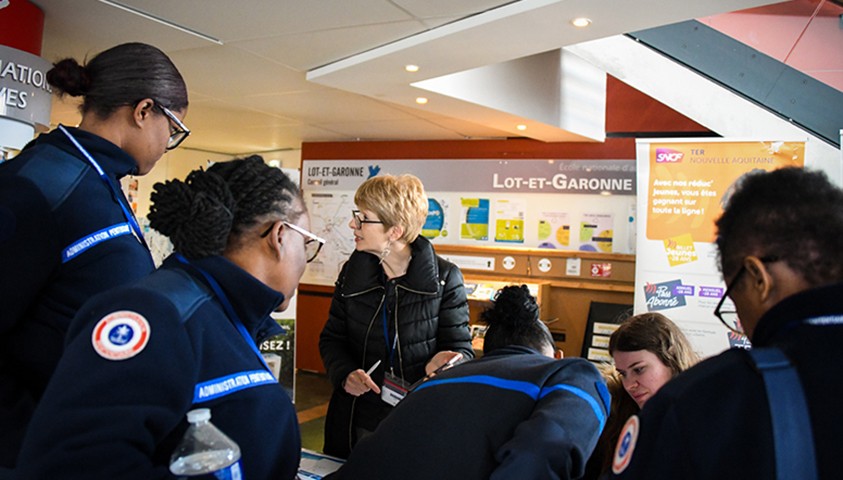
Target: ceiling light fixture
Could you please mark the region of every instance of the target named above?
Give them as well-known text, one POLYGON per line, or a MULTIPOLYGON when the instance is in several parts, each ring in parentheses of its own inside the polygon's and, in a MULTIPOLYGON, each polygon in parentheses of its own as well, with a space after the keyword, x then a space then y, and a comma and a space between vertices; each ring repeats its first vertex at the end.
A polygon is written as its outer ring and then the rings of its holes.
POLYGON ((571 22, 575 27, 582 28, 589 26, 592 22, 591 20, 585 17, 577 17, 579 18, 574 18, 571 22))
POLYGON ((525 131, 527 128, 527 126, 523 124, 519 124, 516 126, 517 130, 521 131, 525 131))
POLYGON ((415 100, 417 104, 423 105, 428 103, 428 98, 424 97, 417 97, 415 100))
POLYGON ((178 24, 171 21, 128 5, 123 4, 113 0, 99 0, 100 2, 139 16, 158 23, 195 36, 205 40, 219 45, 223 45, 222 41, 216 38, 184 26, 178 24))
POLYGON ((419 71, 419 67, 418 65, 408 64, 404 66, 405 71, 409 72, 414 73, 419 71))

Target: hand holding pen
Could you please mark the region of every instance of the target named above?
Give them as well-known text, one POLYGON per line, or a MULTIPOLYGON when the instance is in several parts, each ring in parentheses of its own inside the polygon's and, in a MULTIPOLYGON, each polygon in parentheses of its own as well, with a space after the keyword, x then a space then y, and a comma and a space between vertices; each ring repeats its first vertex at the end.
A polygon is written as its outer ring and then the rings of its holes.
POLYGON ((343 384, 345 391, 351 395, 355 396, 359 396, 371 390, 378 394, 381 392, 379 386, 372 380, 370 376, 380 364, 381 360, 379 360, 366 371, 359 369, 352 371, 346 378, 343 384))
POLYGON ((446 362, 434 370, 427 374, 427 375, 410 386, 409 390, 411 391, 419 385, 425 381, 450 368, 463 358, 462 354, 454 352, 449 352, 455 354, 449 358, 446 362))
POLYGON ((436 371, 441 371, 440 369, 444 366, 451 367, 464 357, 461 353, 452 351, 440 351, 434 355, 426 365, 425 368, 425 373, 429 375, 436 371))

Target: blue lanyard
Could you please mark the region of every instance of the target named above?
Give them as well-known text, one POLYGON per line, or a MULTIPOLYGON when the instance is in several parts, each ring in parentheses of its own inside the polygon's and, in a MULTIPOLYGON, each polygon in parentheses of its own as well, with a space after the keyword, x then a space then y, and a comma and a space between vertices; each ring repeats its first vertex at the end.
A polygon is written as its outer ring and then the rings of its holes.
POLYGON ((384 337, 387 351, 387 355, 389 359, 390 370, 392 370, 394 366, 394 355, 397 345, 398 338, 397 325, 396 326, 396 331, 394 336, 393 341, 390 346, 388 330, 387 305, 385 300, 382 309, 382 314, 384 337))
POLYGON ((143 236, 139 225, 133 214, 124 203, 121 199, 123 197, 122 193, 118 191, 107 175, 93 157, 89 153, 70 133, 63 125, 59 125, 58 129, 62 131, 87 160, 98 173, 100 177, 112 194, 114 198, 120 206, 123 213, 128 222, 141 244, 148 250, 150 250, 143 236))
POLYGON ((180 262, 192 268, 204 277, 222 305, 227 315, 238 331, 263 364, 267 371, 272 372, 259 350, 253 339, 235 312, 229 300, 216 280, 209 274, 197 266, 192 264, 180 253, 176 253, 175 256, 180 262))
POLYGON ((805 480, 816 480, 818 476, 815 458, 815 450, 809 413, 803 387, 795 368, 786 355, 776 346, 766 348, 754 348, 748 352, 763 378, 771 415, 777 479, 799 478, 805 480))

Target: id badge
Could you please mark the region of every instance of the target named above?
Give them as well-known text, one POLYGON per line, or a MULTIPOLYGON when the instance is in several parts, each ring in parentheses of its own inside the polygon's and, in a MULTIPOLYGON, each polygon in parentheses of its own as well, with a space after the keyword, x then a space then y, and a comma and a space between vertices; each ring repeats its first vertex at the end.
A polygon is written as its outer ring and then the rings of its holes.
POLYGON ((405 398, 409 390, 409 384, 399 377, 393 375, 389 372, 386 372, 384 378, 384 382, 381 389, 381 399, 386 403, 392 406, 396 405, 405 398))

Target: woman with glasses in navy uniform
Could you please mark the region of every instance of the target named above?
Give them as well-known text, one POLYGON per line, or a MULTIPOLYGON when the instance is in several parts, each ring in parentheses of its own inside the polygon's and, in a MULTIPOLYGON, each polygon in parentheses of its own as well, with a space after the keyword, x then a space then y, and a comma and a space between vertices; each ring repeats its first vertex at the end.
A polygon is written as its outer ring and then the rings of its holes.
POLYGON ((213 424, 238 444, 242 453, 240 470, 244 479, 294 479, 301 455, 298 423, 291 399, 270 371, 256 346, 282 329, 270 316, 271 312, 286 309, 308 262, 316 257, 324 240, 309 232, 310 221, 297 187, 281 170, 267 166, 257 155, 192 172, 185 180, 156 184, 149 216, 152 227, 171 238, 176 250, 157 271, 129 286, 119 287, 87 301, 71 325, 66 350, 33 418, 18 463, 19 478, 172 478, 167 471, 171 456, 187 427, 186 412, 198 408, 210 408, 213 424))
POLYGON ((190 133, 182 122, 187 109, 188 97, 184 80, 169 58, 154 46, 130 42, 104 51, 82 66, 72 58, 63 59, 47 72, 47 81, 60 95, 81 96, 82 120, 78 127, 61 126, 29 143, 17 157, 0 165, 0 336, 0 467, 12 467, 28 422, 61 355, 67 326, 84 301, 97 293, 147 275, 154 269, 153 261, 119 183, 122 176, 147 174, 166 151, 177 147, 190 133))
POLYGON ((359 210, 354 210, 349 225, 354 235, 355 250, 343 267, 337 280, 328 320, 320 336, 320 352, 334 390, 326 417, 324 453, 345 458, 359 439, 373 431, 405 394, 407 386, 442 366, 473 357, 468 327, 469 313, 463 278, 458 267, 438 256, 429 241, 420 234, 427 217, 428 200, 420 180, 412 175, 383 175, 369 178, 357 189, 354 200, 359 210))

